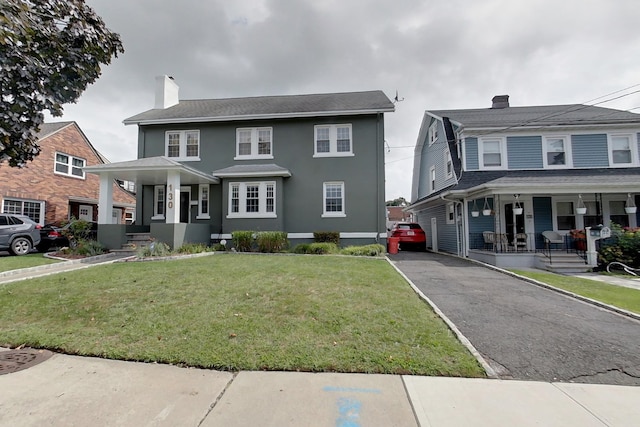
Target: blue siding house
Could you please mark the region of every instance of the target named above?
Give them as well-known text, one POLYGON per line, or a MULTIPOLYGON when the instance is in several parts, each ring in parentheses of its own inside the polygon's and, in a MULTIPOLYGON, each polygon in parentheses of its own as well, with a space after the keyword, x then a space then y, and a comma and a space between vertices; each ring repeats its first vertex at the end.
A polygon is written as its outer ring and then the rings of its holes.
POLYGON ((105 183, 114 178, 136 182, 137 189, 136 226, 116 227, 109 224, 110 218, 99 218, 98 239, 110 248, 118 248, 126 242, 128 232, 145 233, 176 248, 188 242, 206 243, 231 238, 232 233, 239 230, 287 232, 292 244, 313 241, 313 232, 320 231, 340 232, 342 245, 386 242, 384 178, 384 113, 395 111, 393 104, 382 91, 221 99, 180 100, 177 84, 166 75, 156 78, 156 102, 154 108, 126 119, 124 124, 138 126, 138 159, 86 168, 88 172, 99 175, 103 184, 99 204, 109 207, 111 195, 105 183))
POLYGON ((640 199, 640 115, 618 110, 586 105, 567 105, 510 107, 508 94, 493 97, 491 109, 435 110, 425 112, 415 148, 411 205, 407 208, 428 233, 428 245, 432 250, 443 251, 505 267, 540 267, 540 259, 549 258, 553 249, 580 253, 580 230, 601 225, 609 227, 614 223, 624 227, 636 227, 640 224, 636 207, 640 199), (542 236, 545 231, 555 232, 564 242, 554 245, 542 236))

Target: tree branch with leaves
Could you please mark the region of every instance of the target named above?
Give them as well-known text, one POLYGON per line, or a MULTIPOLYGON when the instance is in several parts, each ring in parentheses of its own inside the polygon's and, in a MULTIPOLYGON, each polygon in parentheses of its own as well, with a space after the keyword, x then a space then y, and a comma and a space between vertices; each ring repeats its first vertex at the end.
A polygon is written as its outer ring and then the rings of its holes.
POLYGON ((119 35, 107 29, 102 19, 82 0, 0 0, 0 164, 6 161, 12 166, 23 166, 37 156, 41 150, 36 137, 44 120, 44 111, 48 110, 53 116, 62 116, 63 104, 76 102, 88 85, 96 81, 101 73, 101 65, 108 65, 114 57, 125 51, 119 35))

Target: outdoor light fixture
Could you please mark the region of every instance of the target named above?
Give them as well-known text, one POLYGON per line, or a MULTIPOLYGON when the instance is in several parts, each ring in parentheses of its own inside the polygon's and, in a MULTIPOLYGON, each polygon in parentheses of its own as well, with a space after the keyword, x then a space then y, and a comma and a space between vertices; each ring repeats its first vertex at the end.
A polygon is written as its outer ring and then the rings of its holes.
POLYGON ((477 206, 476 199, 474 199, 473 204, 473 206, 471 212, 472 217, 478 217, 480 212, 477 206))
POLYGON ((483 211, 482 211, 484 216, 490 216, 492 211, 488 203, 487 197, 485 197, 483 209, 483 211))
POLYGON ((634 203, 633 199, 630 193, 628 193, 628 196, 625 207, 625 212, 628 214, 632 214, 636 213, 637 209, 637 208, 634 203))
POLYGON ((519 194, 516 194, 514 195, 515 199, 515 206, 513 209, 513 213, 516 215, 521 215, 523 212, 523 208, 519 201, 519 194))
POLYGON ((582 215, 586 214, 587 210, 587 209, 582 199, 582 195, 580 193, 578 196, 579 198, 577 206, 575 210, 577 215, 582 215))

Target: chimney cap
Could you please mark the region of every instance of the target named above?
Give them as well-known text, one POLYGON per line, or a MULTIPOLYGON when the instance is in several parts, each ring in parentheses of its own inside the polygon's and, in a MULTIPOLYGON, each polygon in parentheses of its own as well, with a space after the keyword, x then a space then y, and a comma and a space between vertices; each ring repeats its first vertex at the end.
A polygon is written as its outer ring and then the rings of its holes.
POLYGON ((492 98, 492 107, 493 109, 497 109, 506 108, 510 106, 509 103, 509 95, 497 95, 492 98))

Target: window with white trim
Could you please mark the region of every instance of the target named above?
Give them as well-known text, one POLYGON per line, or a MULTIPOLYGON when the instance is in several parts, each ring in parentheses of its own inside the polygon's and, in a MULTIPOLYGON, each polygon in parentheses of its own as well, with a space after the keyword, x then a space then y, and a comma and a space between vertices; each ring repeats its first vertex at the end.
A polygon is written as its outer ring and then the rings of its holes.
POLYGON ((434 121, 429 128, 428 133, 429 145, 431 145, 437 141, 438 137, 438 122, 434 121))
POLYGON ((480 167, 486 169, 501 169, 507 166, 504 161, 504 140, 501 138, 486 138, 479 141, 479 155, 480 167))
POLYGON ((316 125, 314 128, 314 157, 328 157, 353 156, 352 124, 340 124, 338 125, 316 125))
POLYGON ((197 219, 210 219, 209 210, 209 191, 210 187, 209 184, 199 184, 198 208, 198 212, 197 219))
POLYGON ((85 159, 59 152, 55 152, 55 162, 54 173, 80 179, 85 179, 85 174, 83 169, 86 165, 86 161, 85 159))
POLYGON ((323 185, 323 212, 322 217, 342 217, 346 216, 345 205, 345 187, 344 182, 325 182, 323 185))
POLYGON ((455 223, 455 212, 454 203, 447 203, 446 208, 446 223, 450 225, 455 223))
POLYGON ((452 159, 449 150, 445 150, 444 154, 444 158, 446 175, 447 179, 449 179, 453 177, 453 168, 452 159))
POLYGON ((627 166, 637 164, 637 144, 631 134, 626 134, 624 135, 610 135, 609 140, 609 155, 610 165, 615 166, 627 166))
POLYGON ((187 130, 185 131, 167 131, 165 135, 166 141, 165 154, 166 156, 175 160, 200 160, 199 155, 200 132, 197 130, 187 130))
POLYGON ((165 219, 165 189, 164 185, 155 185, 154 188, 154 210, 152 219, 165 219))
POLYGON ((556 204, 556 221, 558 230, 571 230, 576 228, 576 219, 574 207, 574 203, 571 201, 557 201, 556 204))
POLYGON ((543 152, 544 166, 548 168, 562 168, 571 167, 571 158, 570 145, 567 137, 561 136, 552 136, 543 138, 543 152))
POLYGON ((42 225, 44 224, 44 209, 45 203, 42 201, 37 201, 18 199, 4 198, 2 206, 2 213, 25 215, 35 222, 42 225))
POLYGON ((276 218, 276 213, 275 203, 276 197, 276 183, 272 181, 266 182, 233 182, 229 184, 229 197, 228 218, 276 218))
POLYGON ((273 159, 272 134, 272 128, 268 127, 262 127, 260 128, 238 128, 236 131, 236 153, 235 160, 252 159, 273 159))
POLYGON ((430 192, 431 192, 435 191, 436 183, 436 171, 435 166, 433 166, 430 168, 429 175, 429 186, 430 192))

